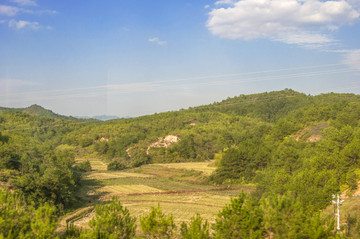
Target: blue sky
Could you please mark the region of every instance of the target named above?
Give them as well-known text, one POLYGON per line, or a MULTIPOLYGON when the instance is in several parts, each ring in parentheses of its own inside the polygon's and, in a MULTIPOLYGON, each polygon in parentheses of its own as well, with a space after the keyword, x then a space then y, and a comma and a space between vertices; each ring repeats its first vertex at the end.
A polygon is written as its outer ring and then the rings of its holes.
POLYGON ((65 115, 99 115, 136 116, 206 104, 233 96, 289 88, 309 94, 332 92, 347 92, 360 94, 360 0, 336 0, 332 1, 308 0, 199 0, 195 1, 177 0, 113 0, 99 1, 93 0, 79 1, 61 0, 0 0, 0 106, 11 107, 25 107, 35 103, 65 115))

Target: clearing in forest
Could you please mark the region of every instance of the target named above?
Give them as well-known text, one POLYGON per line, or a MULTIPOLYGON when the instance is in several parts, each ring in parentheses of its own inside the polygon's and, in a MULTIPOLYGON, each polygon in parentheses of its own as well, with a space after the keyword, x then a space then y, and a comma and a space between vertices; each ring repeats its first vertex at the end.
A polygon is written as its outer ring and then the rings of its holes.
MULTIPOLYGON (((67 215, 64 220, 71 222, 78 226, 86 228, 89 221, 95 213, 91 209, 97 202, 102 201, 110 200, 113 196, 117 196, 124 206, 128 208, 132 216, 138 217, 143 214, 149 212, 152 206, 160 205, 164 213, 169 214, 173 214, 175 222, 179 224, 184 221, 189 221, 194 215, 199 214, 210 222, 214 222, 218 212, 227 204, 230 203, 230 199, 237 196, 242 191, 249 192, 253 190, 253 186, 246 185, 234 187, 218 186, 212 185, 207 183, 207 178, 215 169, 212 162, 199 162, 177 163, 144 165, 138 168, 130 169, 119 171, 106 171, 106 164, 98 159, 89 159, 93 171, 83 174, 83 186, 79 191, 79 196, 84 203, 81 207, 67 215)), ((61 225, 67 225, 64 221, 61 225)))

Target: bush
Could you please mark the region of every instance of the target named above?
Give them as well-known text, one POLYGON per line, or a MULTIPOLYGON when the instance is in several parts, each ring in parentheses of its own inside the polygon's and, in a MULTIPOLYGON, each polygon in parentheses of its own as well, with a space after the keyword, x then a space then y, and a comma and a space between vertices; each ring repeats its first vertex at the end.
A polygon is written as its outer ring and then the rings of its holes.
POLYGON ((147 152, 139 152, 141 153, 134 154, 133 158, 132 156, 132 161, 131 166, 134 167, 138 167, 144 164, 149 164, 151 161, 150 156, 145 153, 147 152))
POLYGON ((209 239, 210 237, 209 228, 210 230, 207 220, 203 223, 203 220, 199 214, 198 214, 194 217, 192 217, 191 222, 190 220, 189 227, 184 221, 181 225, 181 234, 182 238, 187 239, 209 239))
POLYGON ((93 139, 89 138, 84 138, 80 140, 80 146, 84 148, 89 146, 93 144, 93 139))
POLYGON ((157 208, 153 207, 152 206, 151 211, 149 214, 141 216, 140 218, 140 222, 141 228, 144 233, 151 238, 171 238, 176 227, 173 219, 173 215, 166 216, 166 215, 162 213, 160 206, 159 204, 157 208))
POLYGON ((21 166, 20 155, 17 154, 15 148, 7 147, 1 147, 0 150, 0 169, 11 169, 18 170, 21 166))
POLYGON ((97 142, 94 146, 94 150, 101 155, 105 155, 109 149, 109 145, 108 142, 102 141, 104 142, 97 142))
POLYGON ((91 165, 89 161, 90 160, 86 160, 86 161, 81 162, 75 166, 75 170, 83 172, 90 172, 92 170, 91 165))
POLYGON ((133 238, 135 235, 136 226, 135 224, 136 218, 131 217, 128 209, 122 206, 118 199, 119 198, 114 197, 110 203, 97 205, 95 208, 96 213, 94 218, 89 222, 89 226, 94 230, 89 234, 92 234, 90 238, 133 238))
POLYGON ((126 164, 125 164, 124 160, 120 159, 114 159, 108 164, 107 169, 108 170, 122 170, 127 168, 126 164))
POLYGON ((37 208, 33 207, 34 202, 29 202, 21 195, 0 189, 0 238, 53 238, 57 223, 56 220, 56 208, 48 204, 41 205, 37 208))
POLYGON ((64 234, 62 234, 60 238, 63 239, 76 238, 80 238, 82 234, 86 234, 84 233, 83 233, 82 229, 78 228, 73 224, 71 223, 67 223, 66 228, 66 230, 64 234))
POLYGON ((219 212, 218 217, 214 226, 215 232, 215 238, 262 238, 265 233, 262 227, 262 213, 260 209, 254 205, 254 201, 244 193, 242 193, 236 198, 232 199, 230 204, 225 206, 223 210, 219 212))

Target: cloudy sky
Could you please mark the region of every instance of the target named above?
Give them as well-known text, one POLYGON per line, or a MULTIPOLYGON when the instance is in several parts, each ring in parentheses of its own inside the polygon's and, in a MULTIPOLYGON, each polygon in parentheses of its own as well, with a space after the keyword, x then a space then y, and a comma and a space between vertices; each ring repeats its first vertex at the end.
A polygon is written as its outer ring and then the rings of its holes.
POLYGON ((360 93, 360 0, 222 0, 218 1, 210 0, 108 0, 104 1, 92 0, 61 0, 0 0, 0 106, 11 107, 25 107, 35 103, 65 115, 99 115, 136 116, 206 104, 238 95, 291 88, 308 94, 316 94, 330 92, 360 93))

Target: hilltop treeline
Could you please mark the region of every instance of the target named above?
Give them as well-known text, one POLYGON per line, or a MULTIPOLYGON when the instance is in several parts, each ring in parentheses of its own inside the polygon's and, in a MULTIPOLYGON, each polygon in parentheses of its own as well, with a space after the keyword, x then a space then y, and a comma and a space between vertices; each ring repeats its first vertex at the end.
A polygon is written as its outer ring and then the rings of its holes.
POLYGON ((223 184, 242 183, 256 184, 257 188, 251 198, 256 201, 264 198, 289 197, 300 203, 295 205, 307 212, 317 212, 328 205, 332 194, 346 191, 350 193, 357 188, 357 183, 360 179, 359 161, 360 157, 360 96, 352 94, 327 94, 312 96, 286 89, 281 91, 249 95, 243 95, 208 105, 190 108, 186 110, 162 113, 130 119, 121 119, 102 122, 86 122, 70 118, 37 116, 35 110, 32 115, 14 110, 5 110, 0 115, 0 182, 2 187, 20 193, 28 200, 35 202, 34 208, 53 205, 59 210, 72 206, 76 200, 76 191, 80 186, 81 168, 75 165, 75 157, 99 157, 120 168, 138 167, 143 164, 166 162, 201 161, 214 159, 218 168, 210 178, 209 183, 223 184), (180 140, 165 147, 148 147, 152 144, 167 135, 175 135, 180 140))

